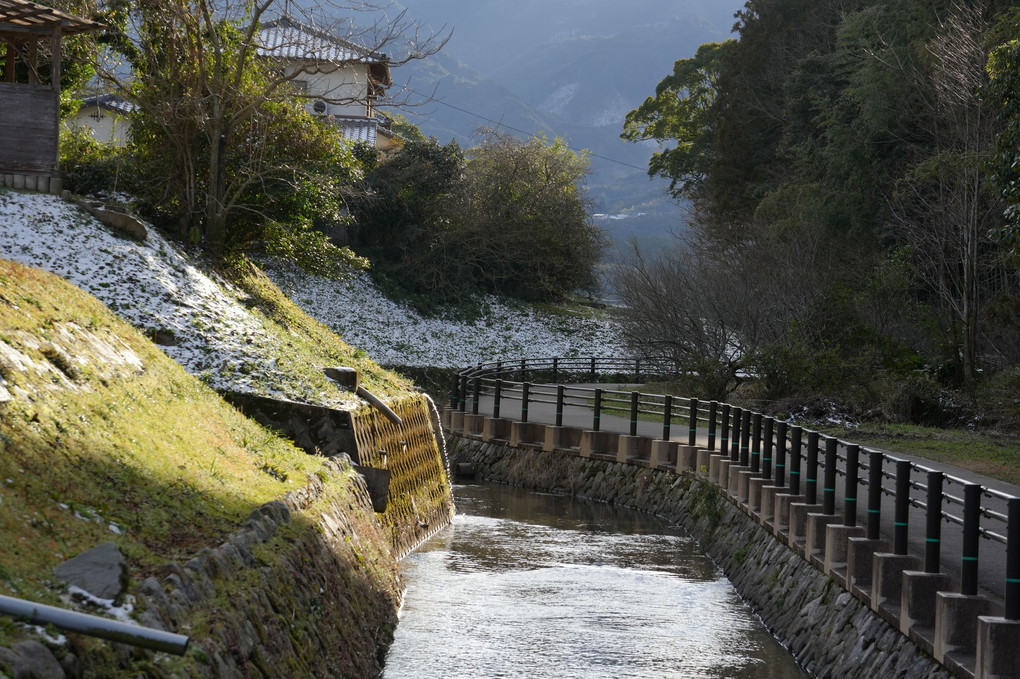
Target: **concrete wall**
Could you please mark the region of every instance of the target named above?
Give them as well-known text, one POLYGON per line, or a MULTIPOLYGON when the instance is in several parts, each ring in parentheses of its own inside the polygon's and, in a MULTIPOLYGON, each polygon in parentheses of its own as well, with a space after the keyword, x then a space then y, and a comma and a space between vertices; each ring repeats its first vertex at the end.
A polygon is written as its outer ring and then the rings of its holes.
POLYGON ((454 436, 450 442, 451 464, 470 463, 480 478, 545 491, 562 492, 650 512, 688 530, 720 567, 740 594, 808 671, 819 677, 860 677, 947 678, 953 675, 877 614, 767 531, 731 502, 718 487, 694 476, 611 461, 477 441, 454 436))

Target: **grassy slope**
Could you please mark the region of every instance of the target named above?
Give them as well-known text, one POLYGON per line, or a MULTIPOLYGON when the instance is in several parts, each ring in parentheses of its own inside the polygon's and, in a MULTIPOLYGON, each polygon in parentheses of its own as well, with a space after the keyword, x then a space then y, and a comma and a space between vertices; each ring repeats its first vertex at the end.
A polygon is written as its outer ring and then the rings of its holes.
MULTIPOLYGON (((93 298, 49 273, 0 260, 0 375, 11 398, 0 404, 0 533, 6 546, 0 552, 0 593, 56 604, 63 587, 50 576, 54 565, 100 542, 114 540, 127 555, 132 579, 158 572, 160 564, 189 557, 202 546, 218 544, 224 535, 238 527, 253 508, 305 484, 319 463, 283 440, 245 418, 93 298)), ((242 281, 265 316, 290 338, 288 364, 317 381, 320 366, 357 361, 367 384, 384 394, 406 390, 408 381, 380 370, 294 307, 254 269, 242 281)), ((0 644, 23 633, 4 618, 0 618, 0 644)))

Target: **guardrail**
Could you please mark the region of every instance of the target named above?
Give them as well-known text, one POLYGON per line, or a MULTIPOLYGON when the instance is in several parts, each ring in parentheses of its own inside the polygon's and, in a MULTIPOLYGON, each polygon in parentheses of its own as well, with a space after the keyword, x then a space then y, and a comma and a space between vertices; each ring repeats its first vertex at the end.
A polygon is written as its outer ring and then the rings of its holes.
POLYGON ((979 594, 979 554, 982 541, 1006 546, 1005 582, 1002 591, 1006 620, 1020 621, 1020 498, 884 451, 874 450, 730 404, 597 386, 613 382, 642 383, 653 377, 676 375, 675 370, 656 361, 597 358, 531 359, 485 363, 462 370, 452 379, 450 408, 479 415, 481 401, 491 402, 492 418, 504 418, 506 401, 520 402, 520 422, 527 422, 535 405, 554 406, 555 426, 562 427, 566 408, 582 408, 591 412, 590 431, 603 430, 607 413, 623 415, 630 436, 636 436, 640 421, 661 421, 661 440, 673 440, 675 427, 685 427, 688 446, 698 446, 700 433, 709 452, 728 458, 731 465, 749 468, 752 474, 794 496, 803 496, 806 504, 815 505, 821 495, 821 513, 833 516, 841 506, 843 526, 856 527, 862 523, 867 539, 878 540, 882 529, 883 498, 892 498, 894 518, 892 536, 893 554, 908 555, 908 516, 912 507, 924 512, 923 572, 940 573, 943 522, 960 527, 962 535, 959 592, 964 595, 979 594), (867 491, 865 519, 859 518, 858 498, 861 491, 867 491))

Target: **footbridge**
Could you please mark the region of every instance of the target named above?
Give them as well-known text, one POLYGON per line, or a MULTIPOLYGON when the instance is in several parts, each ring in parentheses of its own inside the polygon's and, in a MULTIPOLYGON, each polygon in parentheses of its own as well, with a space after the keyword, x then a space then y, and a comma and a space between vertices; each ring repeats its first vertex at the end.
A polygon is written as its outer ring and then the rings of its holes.
POLYGON ((1020 488, 920 458, 870 448, 727 403, 640 392, 635 386, 670 374, 667 368, 650 361, 591 358, 569 359, 552 358, 488 363, 464 369, 455 377, 443 419, 448 430, 464 438, 513 448, 601 461, 690 477, 708 486, 800 558, 834 582, 958 677, 1020 677, 1020 488))

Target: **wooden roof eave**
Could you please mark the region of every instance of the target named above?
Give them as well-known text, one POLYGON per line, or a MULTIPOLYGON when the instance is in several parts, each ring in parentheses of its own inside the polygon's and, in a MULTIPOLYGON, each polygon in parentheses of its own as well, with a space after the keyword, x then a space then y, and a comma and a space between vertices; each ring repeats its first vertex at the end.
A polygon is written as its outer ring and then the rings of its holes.
POLYGON ((91 31, 106 30, 106 26, 97 22, 79 17, 25 0, 0 0, 0 33, 19 34, 52 35, 58 28, 61 35, 72 35, 91 31))

